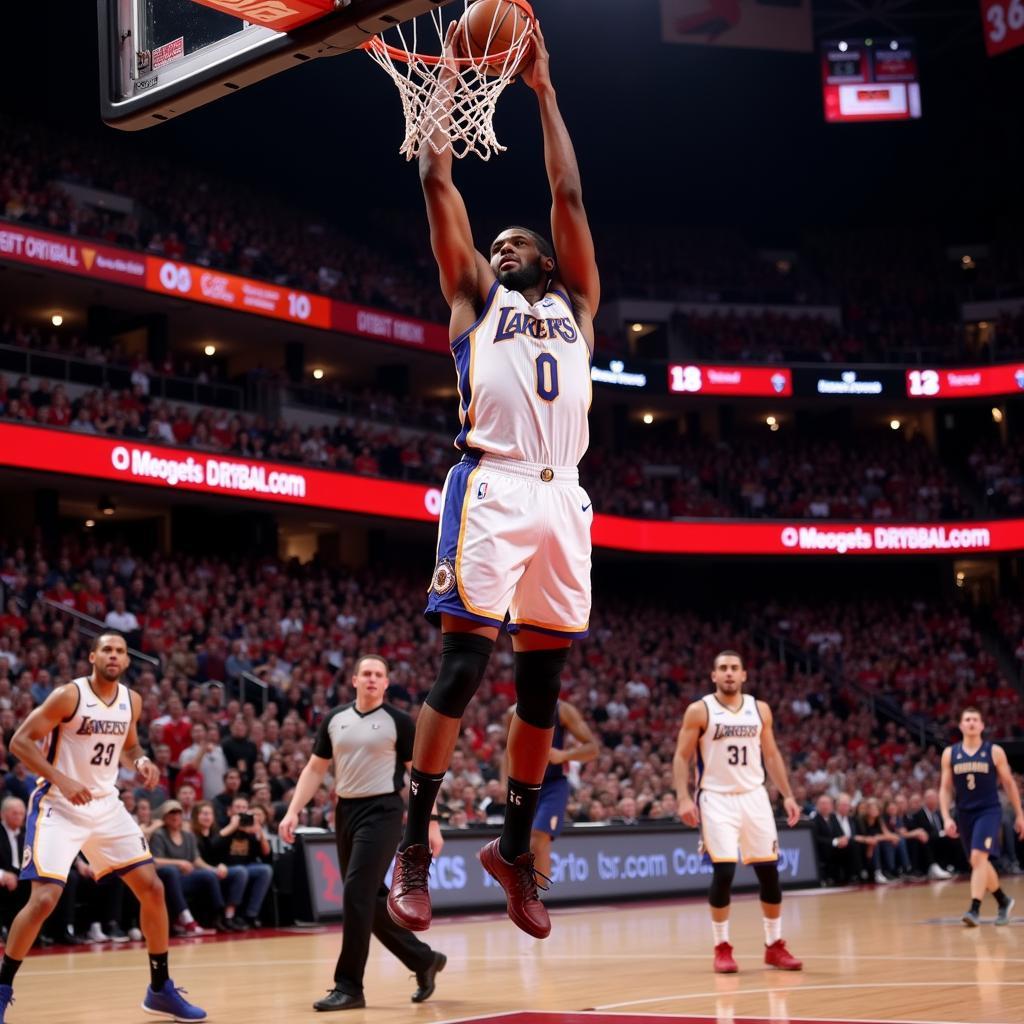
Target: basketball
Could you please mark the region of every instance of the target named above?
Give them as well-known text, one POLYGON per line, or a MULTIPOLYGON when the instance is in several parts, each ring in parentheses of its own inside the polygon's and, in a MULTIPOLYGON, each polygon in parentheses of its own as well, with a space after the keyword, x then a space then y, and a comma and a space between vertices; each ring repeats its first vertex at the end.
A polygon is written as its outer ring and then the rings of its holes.
MULTIPOLYGON (((471 58, 486 74, 495 75, 499 74, 504 64, 502 55, 521 44, 524 38, 530 31, 532 20, 532 10, 524 0, 476 0, 468 6, 459 24, 457 39, 461 55, 471 58), (498 61, 490 61, 486 58, 499 56, 498 61)), ((519 66, 524 63, 532 47, 528 44, 519 60, 519 66)))

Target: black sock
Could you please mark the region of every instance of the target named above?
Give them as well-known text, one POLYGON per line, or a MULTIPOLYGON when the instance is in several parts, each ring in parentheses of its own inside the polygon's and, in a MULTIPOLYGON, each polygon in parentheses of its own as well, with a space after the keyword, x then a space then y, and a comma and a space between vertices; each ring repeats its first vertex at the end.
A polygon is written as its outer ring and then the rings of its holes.
POLYGON ((510 777, 508 783, 506 806, 504 825, 499 845, 499 851, 503 859, 511 863, 520 855, 529 851, 531 833, 541 790, 541 784, 531 785, 521 782, 510 777))
POLYGON ((13 980, 23 961, 13 959, 8 955, 5 954, 0 965, 0 985, 13 985, 13 980))
POLYGON ((443 772, 439 774, 430 774, 422 772, 414 767, 410 774, 408 811, 404 836, 399 847, 400 851, 412 845, 426 845, 428 841, 429 822, 434 804, 444 776, 443 772))
POLYGON ((151 975, 151 988, 155 991, 159 991, 169 979, 168 953, 160 954, 149 953, 149 960, 151 975))
POLYGON ((972 899, 971 903, 970 912, 975 913, 979 913, 981 906, 981 901, 976 899, 972 899))
POLYGON ((1009 898, 1001 888, 999 888, 992 893, 997 903, 1000 908, 1005 907, 1009 902, 1009 898))

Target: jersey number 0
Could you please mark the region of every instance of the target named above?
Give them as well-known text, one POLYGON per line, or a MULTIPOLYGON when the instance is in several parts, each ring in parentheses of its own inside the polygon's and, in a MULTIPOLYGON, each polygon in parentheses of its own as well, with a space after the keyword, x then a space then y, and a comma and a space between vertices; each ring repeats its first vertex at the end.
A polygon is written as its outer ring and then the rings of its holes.
POLYGON ((539 396, 546 401, 552 401, 558 397, 559 390, 558 379, 558 368, 557 359, 551 353, 543 353, 536 358, 537 382, 536 390, 539 396))

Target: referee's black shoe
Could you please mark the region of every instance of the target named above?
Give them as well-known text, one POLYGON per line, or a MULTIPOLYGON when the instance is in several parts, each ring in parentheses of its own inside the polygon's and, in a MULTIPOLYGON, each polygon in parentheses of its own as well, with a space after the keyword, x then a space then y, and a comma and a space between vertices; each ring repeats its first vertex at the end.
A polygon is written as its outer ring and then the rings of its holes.
POLYGON ((427 968, 416 972, 416 979, 419 986, 411 998, 412 1003, 424 1003, 434 993, 436 985, 435 980, 438 973, 443 970, 447 962, 446 955, 434 951, 432 963, 427 968))
POLYGON ((318 1011, 335 1011, 365 1008, 366 1004, 364 995, 352 995, 335 988, 330 991, 326 997, 314 1003, 313 1008, 318 1011))

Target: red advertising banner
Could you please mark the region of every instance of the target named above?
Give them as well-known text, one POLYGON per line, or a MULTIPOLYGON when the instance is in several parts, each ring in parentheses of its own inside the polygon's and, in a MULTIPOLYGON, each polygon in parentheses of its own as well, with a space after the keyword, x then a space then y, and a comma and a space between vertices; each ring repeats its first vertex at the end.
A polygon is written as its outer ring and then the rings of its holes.
POLYGON ((9 222, 0 222, 0 258, 17 262, 138 287, 145 287, 146 273, 146 256, 130 251, 43 231, 9 222))
POLYGON ((936 369, 910 370, 906 372, 908 397, 918 399, 953 398, 972 398, 1019 394, 1024 394, 1024 363, 953 369, 936 369))
POLYGON ((986 47, 989 56, 996 56, 1024 44, 1024 0, 981 0, 981 9, 984 25, 986 47))
POLYGON ((440 491, 436 488, 320 470, 288 464, 253 461, 235 457, 44 428, 0 423, 0 465, 66 474, 95 479, 299 506, 412 520, 436 521, 440 513, 440 491))
POLYGON ((437 353, 450 354, 449 332, 446 326, 415 319, 392 313, 334 300, 331 304, 331 326, 336 331, 403 345, 437 353))
POLYGON ((669 391, 674 393, 768 397, 789 397, 793 395, 792 373, 790 369, 781 367, 679 365, 669 365, 668 370, 669 391))
POLYGON ((147 259, 146 287, 149 291, 172 295, 177 297, 321 328, 329 328, 331 324, 331 300, 321 296, 280 287, 276 285, 202 267, 151 256, 147 259))
MULTIPOLYGON (((280 464, 45 428, 0 422, 0 465, 100 480, 327 510, 436 523, 441 511, 441 495, 438 488, 280 464)), ((861 555, 973 555, 1024 551, 1024 520, 914 524, 827 522, 750 522, 733 520, 674 522, 638 520, 597 514, 591 536, 596 547, 633 552, 690 555, 856 556, 861 555)))

